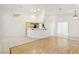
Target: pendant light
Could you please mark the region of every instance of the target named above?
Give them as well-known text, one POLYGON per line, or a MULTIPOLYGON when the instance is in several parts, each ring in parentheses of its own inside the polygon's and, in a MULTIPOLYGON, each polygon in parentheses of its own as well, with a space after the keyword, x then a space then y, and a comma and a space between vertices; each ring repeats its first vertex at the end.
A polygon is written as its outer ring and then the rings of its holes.
POLYGON ((78 17, 76 13, 77 11, 75 9, 74 13, 74 17, 73 15, 74 20, 77 20, 77 16, 78 17))

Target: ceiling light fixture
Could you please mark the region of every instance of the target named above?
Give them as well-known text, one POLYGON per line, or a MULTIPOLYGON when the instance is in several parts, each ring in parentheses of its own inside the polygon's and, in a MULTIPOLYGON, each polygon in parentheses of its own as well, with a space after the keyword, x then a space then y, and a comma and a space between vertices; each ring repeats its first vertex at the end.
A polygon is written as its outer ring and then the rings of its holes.
POLYGON ((76 13, 77 11, 75 9, 74 13, 74 17, 73 15, 74 20, 77 20, 77 16, 78 17, 76 13))

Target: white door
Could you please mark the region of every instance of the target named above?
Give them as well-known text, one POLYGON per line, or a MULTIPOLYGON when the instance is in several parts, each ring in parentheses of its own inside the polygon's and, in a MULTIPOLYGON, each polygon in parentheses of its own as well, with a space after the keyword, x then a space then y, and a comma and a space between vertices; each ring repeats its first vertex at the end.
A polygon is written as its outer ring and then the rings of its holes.
POLYGON ((60 36, 64 35, 68 35, 68 22, 58 22, 57 25, 57 35, 61 35, 60 36))
POLYGON ((57 25, 57 35, 61 37, 62 37, 64 38, 59 38, 58 41, 59 46, 62 47, 66 47, 68 43, 68 22, 58 22, 57 25))
POLYGON ((57 25, 57 35, 60 36, 68 36, 68 22, 58 22, 57 25))

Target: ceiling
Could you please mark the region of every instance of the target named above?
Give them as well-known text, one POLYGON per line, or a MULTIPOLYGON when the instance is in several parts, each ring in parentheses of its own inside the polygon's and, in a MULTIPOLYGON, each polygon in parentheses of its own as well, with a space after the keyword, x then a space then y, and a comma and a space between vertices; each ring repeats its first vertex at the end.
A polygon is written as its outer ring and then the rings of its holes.
POLYGON ((75 9, 77 10, 77 13, 79 13, 79 5, 77 4, 10 4, 12 5, 8 4, 2 4, 4 5, 0 5, 0 10, 3 11, 13 11, 17 10, 25 12, 29 12, 29 10, 31 10, 33 8, 40 8, 41 10, 45 10, 45 12, 55 14, 69 13, 74 13, 75 9))

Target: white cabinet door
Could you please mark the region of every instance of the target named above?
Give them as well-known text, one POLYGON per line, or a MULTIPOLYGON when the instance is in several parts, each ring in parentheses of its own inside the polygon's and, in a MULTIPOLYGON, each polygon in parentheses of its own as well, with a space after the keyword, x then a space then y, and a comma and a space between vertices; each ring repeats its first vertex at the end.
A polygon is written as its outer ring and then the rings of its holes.
POLYGON ((49 33, 47 30, 43 30, 43 29, 36 28, 36 29, 31 30, 33 29, 27 29, 27 36, 33 38, 43 38, 48 37, 49 33))

